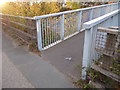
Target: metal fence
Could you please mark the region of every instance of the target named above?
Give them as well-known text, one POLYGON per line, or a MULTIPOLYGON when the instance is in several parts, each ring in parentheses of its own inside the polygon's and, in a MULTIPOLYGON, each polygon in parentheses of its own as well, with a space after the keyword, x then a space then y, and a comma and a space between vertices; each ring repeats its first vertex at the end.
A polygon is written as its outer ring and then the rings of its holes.
POLYGON ((91 7, 80 9, 68 11, 56 13, 40 16, 37 16, 33 18, 37 21, 37 27, 38 44, 39 50, 44 50, 54 45, 71 36, 79 32, 83 29, 84 29, 83 27, 83 23, 87 22, 98 17, 106 14, 113 11, 118 9, 118 4, 120 3, 115 3, 111 4, 107 4, 98 6, 91 7))
MULTIPOLYGON (((100 42, 99 43, 100 47, 104 48, 106 46, 103 44, 106 44, 102 41, 100 41, 101 39, 100 40, 96 42, 96 37, 97 39, 96 35, 97 37, 98 32, 97 31, 98 27, 105 27, 107 28, 111 26, 117 26, 117 27, 119 26, 118 19, 120 15, 120 9, 116 10, 107 14, 92 20, 85 23, 84 22, 85 34, 84 45, 83 58, 82 67, 84 67, 82 71, 82 75, 83 77, 81 78, 85 79, 86 77, 85 78, 86 74, 86 71, 87 67, 88 67, 96 60, 101 57, 102 53, 96 51, 98 50, 94 49, 96 48, 96 43, 100 42)), ((105 39, 106 33, 98 33, 100 34, 101 34, 103 40, 105 41, 106 37, 105 39)), ((109 54, 111 54, 110 52, 109 54)))
POLYGON ((86 73, 86 68, 90 65, 92 64, 93 60, 96 60, 101 54, 96 51, 95 48, 95 39, 98 27, 102 27, 117 26, 118 24, 117 19, 118 21, 118 14, 120 14, 120 9, 119 11, 118 7, 120 4, 120 3, 112 3, 114 4, 109 4, 91 7, 80 9, 62 12, 56 13, 40 16, 32 17, 34 18, 17 16, 12 15, 0 14, 3 26, 8 27, 8 30, 16 35, 20 38, 29 43, 33 42, 34 43, 38 42, 38 47, 40 51, 49 48, 54 45, 60 42, 65 39, 74 35, 82 30, 85 30, 85 35, 83 56, 83 60, 82 64, 83 68, 82 73, 83 79, 85 79, 86 73))

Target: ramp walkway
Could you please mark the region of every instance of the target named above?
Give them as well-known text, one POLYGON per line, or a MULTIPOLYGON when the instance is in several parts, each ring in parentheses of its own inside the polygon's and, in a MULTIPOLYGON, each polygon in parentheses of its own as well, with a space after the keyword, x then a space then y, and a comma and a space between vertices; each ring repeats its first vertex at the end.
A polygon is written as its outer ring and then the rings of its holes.
MULTIPOLYGON (((6 56, 10 61, 10 62, 14 64, 15 66, 23 75, 35 88, 73 88, 72 82, 65 76, 54 68, 53 66, 46 61, 42 60, 43 59, 38 56, 32 53, 31 53, 23 48, 24 47, 18 46, 20 47, 15 47, 13 43, 12 44, 12 40, 8 37, 6 37, 3 33, 2 38, 2 54, 6 56)), ((3 55, 3 60, 4 62, 5 58, 3 55)), ((3 67, 4 65, 6 63, 3 63, 3 67)), ((8 72, 7 70, 3 72, 8 72)), ((6 83, 3 83, 3 87, 4 85, 6 83)), ((16 75, 18 74, 14 74, 12 75, 16 75)), ((6 82, 8 81, 10 80, 6 80, 6 82)), ((13 76, 16 77, 18 76, 13 76)))

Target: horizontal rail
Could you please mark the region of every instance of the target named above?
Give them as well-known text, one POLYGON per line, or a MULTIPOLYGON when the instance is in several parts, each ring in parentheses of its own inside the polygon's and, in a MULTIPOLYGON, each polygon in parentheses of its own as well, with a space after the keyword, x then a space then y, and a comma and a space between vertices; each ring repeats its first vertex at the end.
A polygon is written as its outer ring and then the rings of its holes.
POLYGON ((16 31, 17 31, 28 37, 33 38, 31 39, 36 39, 36 37, 24 32, 19 29, 9 26, 7 25, 8 24, 2 23, 8 27, 10 27, 10 28, 15 30, 16 29, 16 31))
POLYGON ((6 25, 8 24, 2 23, 4 26, 9 27, 9 29, 13 29, 9 31, 13 32, 15 35, 18 35, 16 36, 28 43, 32 42, 31 41, 31 40, 35 42, 37 42, 34 40, 37 40, 37 37, 31 35, 23 31, 22 31, 19 29, 6 25))
POLYGON ((92 67, 91 68, 97 71, 98 71, 103 74, 109 77, 118 82, 120 82, 120 76, 118 76, 118 75, 108 71, 103 69, 98 66, 94 64, 90 66, 92 67))
MULTIPOLYGON (((97 43, 99 42, 101 46, 102 44, 102 48, 104 48, 104 43, 96 40, 98 31, 98 28, 101 27, 107 28, 111 26, 119 27, 118 26, 118 18, 119 18, 118 16, 120 12, 120 9, 116 9, 118 10, 115 10, 109 13, 94 19, 83 24, 83 27, 85 31, 84 45, 83 54, 83 58, 82 67, 84 67, 84 69, 82 71, 82 79, 84 79, 85 81, 86 77, 86 71, 88 66, 89 68, 90 64, 91 66, 94 60, 98 60, 99 57, 103 54, 105 53, 98 52, 95 48, 97 47, 97 43)), ((101 32, 103 33, 98 33, 102 35, 101 36, 103 39, 106 34, 107 33, 105 33, 101 32)))
POLYGON ((102 22, 115 15, 116 13, 117 15, 120 11, 120 9, 118 10, 116 10, 112 12, 97 18, 92 20, 85 23, 84 22, 84 26, 82 26, 86 29, 88 29, 102 22))
POLYGON ((32 17, 36 20, 37 30, 38 33, 39 31, 38 36, 38 40, 39 44, 38 47, 40 47, 40 50, 44 50, 46 47, 49 48, 54 45, 55 45, 54 43, 58 44, 57 43, 57 42, 63 40, 67 37, 68 37, 73 34, 77 32, 79 32, 83 29, 84 29, 83 25, 84 23, 94 19, 102 16, 118 9, 118 4, 120 3, 115 3, 111 4, 107 4, 98 6, 90 7, 79 9, 68 11, 61 12, 57 13, 50 14, 39 16, 32 17))
POLYGON ((107 28, 99 27, 98 26, 98 31, 102 32, 106 32, 112 34, 116 34, 120 33, 120 31, 116 29, 107 28))
POLYGON ((0 13, 0 15, 4 16, 2 15, 7 16, 19 18, 28 19, 32 19, 33 21, 33 17, 28 17, 18 16, 6 14, 0 13))
POLYGON ((67 14, 81 11, 86 10, 97 8, 108 6, 116 4, 120 4, 118 3, 114 3, 112 4, 106 4, 92 7, 90 7, 79 9, 68 11, 67 11, 56 13, 45 15, 40 16, 36 16, 32 19, 36 19, 35 20, 49 17, 58 16, 63 14, 67 14))
POLYGON ((26 28, 31 30, 35 30, 37 28, 35 27, 31 27, 17 22, 11 21, 6 20, 2 18, 0 18, 1 20, 5 21, 18 25, 26 28))
POLYGON ((113 5, 118 4, 120 3, 113 3, 111 4, 106 4, 92 7, 90 7, 79 9, 67 11, 56 13, 45 15, 32 17, 28 17, 18 16, 6 14, 0 13, 0 15, 8 16, 20 18, 31 19, 36 19, 34 20, 38 19, 50 17, 54 16, 58 16, 64 14, 72 13, 77 12, 84 10, 92 9, 102 7, 113 5))
MULTIPOLYGON (((83 22, 84 23, 91 20, 95 18, 97 18, 108 13, 113 11, 117 9, 119 3, 114 3, 112 4, 107 4, 91 7, 90 7, 79 9, 68 11, 61 12, 50 14, 40 16, 30 17, 14 16, 16 15, 1 14, 0 12, 0 16, 1 15, 9 17, 13 17, 33 20, 36 21, 37 28, 38 42, 39 45, 37 46, 41 48, 42 51, 45 47, 49 47, 48 48, 52 46, 52 44, 53 44, 60 40, 64 40, 67 36, 68 37, 73 34, 77 32, 80 32, 83 28, 84 30, 83 26, 83 22), (106 10, 109 9, 108 11, 106 10)), ((27 28, 32 29, 32 28, 25 25, 23 25, 19 23, 14 23, 17 21, 13 22, 15 21, 10 21, 10 22, 18 25, 23 26, 27 28)))
POLYGON ((37 41, 37 35, 36 37, 37 32, 36 29, 37 29, 34 22, 35 20, 34 21, 33 17, 27 17, 19 16, 4 14, 0 13, 0 17, 1 15, 0 19, 2 20, 2 25, 6 28, 13 34, 25 42, 29 44, 32 43, 36 43, 37 41))

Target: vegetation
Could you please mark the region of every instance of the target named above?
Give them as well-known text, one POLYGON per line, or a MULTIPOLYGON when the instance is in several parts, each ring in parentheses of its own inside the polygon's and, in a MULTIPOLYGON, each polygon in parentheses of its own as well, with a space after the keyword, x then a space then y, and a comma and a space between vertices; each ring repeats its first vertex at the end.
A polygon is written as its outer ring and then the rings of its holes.
POLYGON ((90 85, 88 81, 80 80, 77 81, 72 83, 77 87, 80 88, 93 88, 92 85, 90 85))
POLYGON ((112 79, 111 78, 104 75, 99 72, 89 68, 87 71, 88 75, 87 74, 87 79, 90 81, 88 82, 93 81, 95 82, 98 81, 104 84, 105 88, 120 88, 119 84, 120 86, 120 83, 119 83, 116 81, 112 79))
POLYGON ((43 40, 42 38, 43 41, 42 42, 44 47, 47 46, 52 43, 56 42, 56 41, 60 40, 60 33, 55 32, 54 30, 49 30, 51 29, 47 30, 50 31, 46 33, 46 31, 45 33, 43 29, 43 31, 42 35, 43 33, 43 38, 42 36, 43 40), (51 41, 51 42, 50 43, 50 41, 51 41))
POLYGON ((90 68, 88 68, 87 71, 87 80, 83 81, 85 80, 81 80, 81 79, 75 82, 73 82, 74 85, 79 88, 90 88, 88 89, 97 88, 91 83, 93 82, 97 82, 102 83, 102 86, 103 84, 105 88, 114 88, 119 89, 120 88, 119 84, 120 86, 120 83, 119 83, 116 81, 112 79, 111 78, 104 75, 99 72, 94 70, 90 68))
MULTIPOLYGON (((66 6, 68 7, 62 7, 62 4, 58 2, 31 2, 33 3, 29 2, 6 2, 2 7, 2 13, 5 14, 20 16, 27 17, 31 17, 43 15, 48 14, 59 12, 75 9, 76 9, 80 8, 79 4, 75 3, 70 3, 66 6)), ((34 36, 36 36, 36 34, 33 35, 33 33, 37 33, 35 32, 31 32, 28 28, 24 28, 26 27, 20 25, 19 23, 23 24, 24 25, 32 27, 37 27, 34 25, 36 25, 35 21, 31 20, 23 19, 25 18, 21 19, 23 18, 9 17, 4 16, 1 18, 4 18, 3 22, 7 24, 8 25, 23 31, 30 34, 34 36), (10 22, 8 22, 8 20, 11 21, 15 22, 14 23, 10 22)), ((57 40, 61 39, 60 38, 60 34, 52 30, 49 30, 49 31, 46 36, 45 38, 45 33, 43 29, 43 34, 42 32, 44 40, 43 41, 44 46, 50 45, 49 44, 49 42, 51 38, 51 43, 55 42, 54 39, 57 40), (55 35, 52 33, 56 33, 55 35), (55 36, 56 34, 57 36, 57 37, 55 36)), ((31 45, 32 47, 34 46, 32 45, 31 45)))
MULTIPOLYGON (((94 61, 94 63, 102 68, 107 69, 105 70, 109 70, 109 71, 114 73, 118 75, 120 75, 120 58, 109 58, 108 62, 109 61, 108 63, 107 61, 105 65, 104 62, 106 60, 105 56, 101 56, 99 59, 94 61), (105 67, 106 67, 107 68, 105 68, 105 67)), ((119 50, 118 51, 119 53, 119 50)))
POLYGON ((32 2, 34 3, 28 2, 7 2, 7 4, 6 2, 2 8, 2 13, 7 14, 13 15, 24 16, 30 17, 43 15, 46 14, 55 13, 57 12, 69 10, 76 9, 80 8, 80 5, 77 3, 70 3, 66 6, 68 7, 62 7, 61 3, 57 2, 32 2))
POLYGON ((40 15, 38 16, 42 15, 52 13, 58 12, 60 9, 60 4, 56 2, 51 2, 53 3, 49 2, 51 3, 39 2, 41 3, 35 2, 32 3, 28 2, 7 2, 7 4, 6 2, 2 8, 2 13, 6 14, 15 15, 22 16, 31 17, 36 16, 40 15))
MULTIPOLYGON (((58 2, 7 2, 3 4, 1 8, 2 8, 2 13, 7 14, 13 15, 22 16, 30 17, 43 15, 53 13, 64 11, 68 10, 72 10, 82 8, 92 6, 96 4, 93 2, 87 2, 83 4, 84 3, 73 2, 69 2, 65 3, 68 5, 66 7, 62 7, 62 3, 58 2)), ((99 5, 103 3, 98 3, 95 5, 99 5)))

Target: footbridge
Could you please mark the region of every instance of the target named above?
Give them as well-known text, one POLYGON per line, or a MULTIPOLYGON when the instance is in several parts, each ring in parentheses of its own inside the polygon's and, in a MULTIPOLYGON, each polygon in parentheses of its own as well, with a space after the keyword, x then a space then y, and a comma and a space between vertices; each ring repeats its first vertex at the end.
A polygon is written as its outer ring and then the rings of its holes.
POLYGON ((11 29, 12 31, 22 39, 29 43, 35 43, 39 47, 38 48, 42 53, 42 57, 56 67, 58 70, 74 79, 78 79, 83 78, 81 79, 86 79, 86 69, 92 64, 93 60, 95 60, 98 58, 99 54, 95 49, 95 44, 97 31, 98 27, 105 27, 107 28, 112 26, 116 27, 120 27, 120 22, 119 24, 120 18, 120 3, 114 3, 112 4, 108 4, 97 6, 84 8, 75 10, 67 11, 56 13, 39 16, 31 17, 25 17, 9 15, 4 14, 0 14, 2 17, 3 23, 2 21, 3 26, 12 28, 11 29), (7 22, 12 19, 13 20, 13 17, 15 21, 11 21, 7 22), (14 26, 14 24, 16 24, 19 26, 14 26), (16 19, 15 18, 19 18, 18 20, 16 19), (22 27, 24 27, 25 28, 20 28, 22 27))

